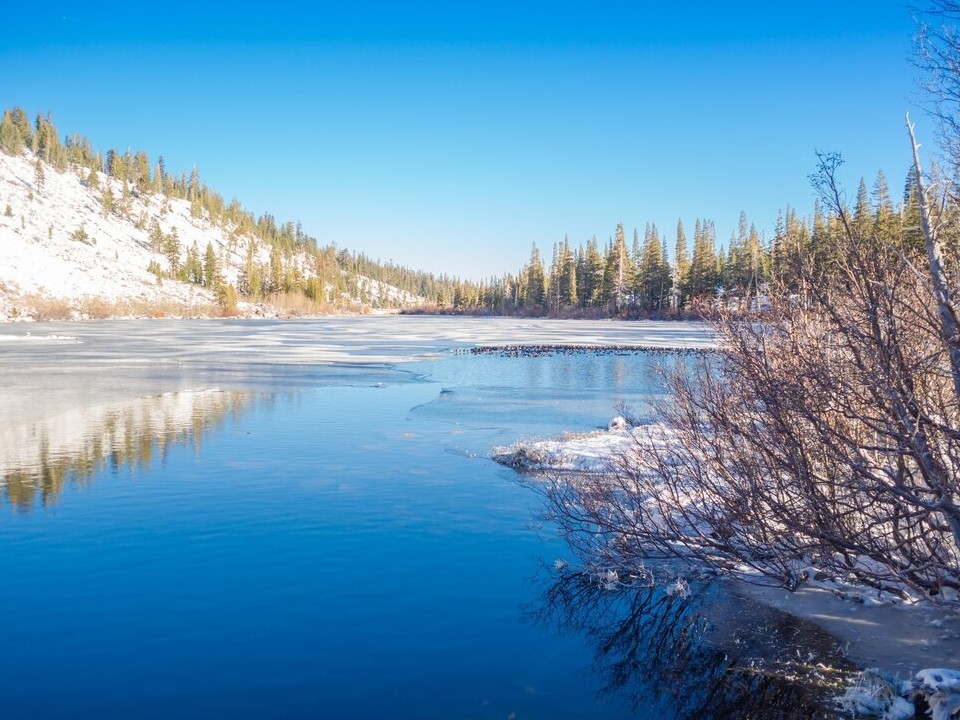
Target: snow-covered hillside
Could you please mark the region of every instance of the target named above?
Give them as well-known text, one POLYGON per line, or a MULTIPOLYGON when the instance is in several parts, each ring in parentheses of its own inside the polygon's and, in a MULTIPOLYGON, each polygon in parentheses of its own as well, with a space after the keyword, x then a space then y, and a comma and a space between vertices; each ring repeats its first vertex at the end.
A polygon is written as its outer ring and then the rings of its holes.
MULTIPOLYGON (((103 192, 108 186, 118 201, 124 196, 122 182, 97 172, 98 188, 89 186, 86 168, 59 172, 49 165, 42 164, 42 179, 38 177, 35 157, 27 152, 15 157, 0 152, 0 319, 67 317, 79 318, 112 315, 164 316, 203 315, 217 313, 214 293, 201 286, 165 277, 161 281, 147 267, 169 269, 169 257, 151 249, 150 228, 156 220, 164 234, 177 233, 182 263, 193 247, 202 258, 208 243, 213 247, 222 281, 237 287, 238 275, 246 264, 249 238, 237 235, 232 227, 217 227, 205 217, 192 217, 189 201, 153 194, 130 194, 123 210, 104 213, 103 192)), ((388 300, 393 304, 417 301, 412 295, 364 278, 357 278, 354 297, 373 302, 388 300)), ((302 254, 288 259, 306 279, 313 275, 311 258, 302 254)), ((244 314, 275 314, 271 307, 240 302, 237 309, 244 314)), ((266 267, 270 261, 270 247, 257 242, 253 261, 266 267)))

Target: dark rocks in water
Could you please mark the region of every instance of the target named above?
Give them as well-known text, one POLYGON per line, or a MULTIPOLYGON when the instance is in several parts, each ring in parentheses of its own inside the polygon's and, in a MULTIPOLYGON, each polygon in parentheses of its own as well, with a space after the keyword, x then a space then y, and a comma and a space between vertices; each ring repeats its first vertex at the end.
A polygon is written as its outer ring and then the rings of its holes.
POLYGON ((478 355, 483 354, 492 354, 507 357, 538 357, 560 355, 583 354, 589 353, 597 355, 625 355, 642 353, 657 356, 705 354, 715 352, 713 348, 691 347, 661 347, 638 345, 588 345, 566 344, 531 344, 525 345, 478 346, 467 349, 458 350, 455 352, 462 354, 466 353, 478 355))

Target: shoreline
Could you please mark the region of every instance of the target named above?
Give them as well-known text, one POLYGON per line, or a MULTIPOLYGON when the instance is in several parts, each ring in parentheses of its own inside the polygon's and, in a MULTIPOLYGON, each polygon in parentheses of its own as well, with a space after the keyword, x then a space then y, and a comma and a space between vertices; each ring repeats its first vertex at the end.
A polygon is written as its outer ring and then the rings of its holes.
MULTIPOLYGON (((810 580, 791 592, 784 588, 760 581, 753 583, 746 578, 718 576, 731 593, 814 624, 836 639, 840 653, 865 671, 878 670, 881 674, 899 682, 909 681, 931 667, 951 666, 960 668, 960 614, 956 610, 927 603, 910 604, 874 598, 875 590, 837 585, 833 587, 810 580)), ((575 483, 578 475, 600 475, 614 471, 618 460, 635 448, 639 438, 648 436, 650 425, 632 425, 619 415, 605 428, 546 439, 520 440, 510 445, 491 448, 491 460, 530 477, 530 483, 544 476, 575 483)))

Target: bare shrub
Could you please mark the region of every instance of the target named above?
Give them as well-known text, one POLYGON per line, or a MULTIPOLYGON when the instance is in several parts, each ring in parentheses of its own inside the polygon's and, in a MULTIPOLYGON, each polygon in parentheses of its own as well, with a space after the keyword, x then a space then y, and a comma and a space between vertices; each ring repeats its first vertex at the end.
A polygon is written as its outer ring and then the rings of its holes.
POLYGON ((275 308, 279 314, 290 317, 301 317, 323 315, 328 313, 327 305, 323 302, 311 299, 300 293, 290 293, 282 292, 270 295, 267 299, 267 303, 275 308))
POLYGON ((61 298, 29 294, 24 299, 25 314, 37 321, 53 321, 70 319, 73 315, 73 310, 69 301, 61 298))
POLYGON ((97 297, 84 297, 78 303, 78 312, 84 317, 91 319, 105 319, 125 314, 121 311, 118 311, 118 304, 114 301, 109 301, 105 299, 97 297))
MULTIPOLYGON (((817 178, 831 209, 830 229, 837 252, 817 277, 807 277, 808 298, 780 296, 761 319, 723 314, 716 323, 722 350, 718 359, 701 361, 695 371, 675 371, 666 380, 673 400, 662 412, 671 443, 644 442, 610 477, 556 478, 547 485, 549 512, 581 553, 613 567, 634 567, 651 557, 679 557, 697 566, 744 576, 762 576, 793 590, 812 570, 818 575, 894 593, 904 598, 960 606, 960 397, 953 357, 960 339, 943 329, 957 277, 941 273, 950 283, 946 297, 928 267, 926 253, 901 234, 885 235, 874 222, 848 217, 832 176, 837 164, 827 159, 817 178)), ((947 233, 955 219, 949 212, 936 219, 938 230, 947 233)))

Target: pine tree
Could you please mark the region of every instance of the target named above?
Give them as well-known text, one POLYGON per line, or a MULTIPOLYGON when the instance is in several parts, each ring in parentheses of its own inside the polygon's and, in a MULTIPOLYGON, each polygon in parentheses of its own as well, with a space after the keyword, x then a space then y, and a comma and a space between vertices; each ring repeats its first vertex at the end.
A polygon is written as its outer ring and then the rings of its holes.
POLYGON ((269 277, 266 292, 271 293, 278 293, 284 290, 284 271, 283 258, 279 247, 273 246, 271 249, 269 261, 269 277))
POLYGON ((534 242, 531 249, 531 255, 525 273, 526 280, 525 287, 524 306, 530 309, 539 309, 543 307, 545 299, 545 284, 544 271, 538 248, 534 242))
POLYGON ((171 277, 179 277, 180 273, 180 254, 181 248, 177 228, 173 227, 170 234, 165 237, 164 250, 170 265, 170 273, 171 277))
POLYGON ((671 306, 676 311, 684 304, 689 295, 689 274, 690 264, 688 247, 682 219, 678 219, 677 225, 673 267, 671 279, 671 306))
POLYGON ((192 202, 199 200, 200 196, 201 184, 198 169, 196 165, 193 165, 187 187, 187 198, 192 202))
POLYGON ((155 253, 163 252, 164 234, 158 220, 155 216, 151 223, 148 235, 150 242, 150 250, 155 253))
POLYGON ((91 168, 88 173, 85 182, 86 186, 92 190, 100 190, 100 185, 98 175, 98 173, 95 169, 91 168))
POLYGON ((133 157, 133 179, 137 192, 143 194, 150 192, 152 189, 152 182, 150 174, 149 158, 145 152, 139 151, 133 157))
MULTIPOLYGON (((261 267, 255 262, 256 254, 256 244, 252 239, 248 241, 246 259, 244 268, 239 280, 240 287, 238 288, 241 293, 252 298, 256 299, 260 298, 263 288, 263 275, 261 267)), ((336 275, 337 279, 342 282, 343 274, 337 271, 336 275)), ((334 265, 337 265, 335 257, 332 261, 334 265)))
POLYGON ((19 130, 13 119, 10 110, 5 110, 0 125, 0 147, 5 152, 11 155, 19 154, 22 150, 24 142, 19 130))
POLYGON ((912 168, 908 173, 904 191, 904 196, 900 214, 903 237, 903 246, 907 249, 920 250, 924 248, 924 239, 921 229, 921 219, 919 199, 917 193, 917 189, 915 173, 912 168))
POLYGON ((670 268, 663 254, 663 247, 656 226, 652 225, 647 230, 643 244, 638 275, 640 279, 638 283, 638 299, 642 308, 649 311, 660 312, 663 308, 670 288, 670 268))
POLYGON ((623 225, 618 223, 616 230, 615 237, 609 249, 605 262, 603 280, 603 292, 605 304, 609 306, 612 312, 616 314, 626 307, 628 300, 628 291, 632 283, 630 261, 625 239, 623 225))
POLYGON ((890 196, 889 189, 882 169, 878 174, 874 187, 875 209, 873 233, 883 242, 898 245, 903 244, 901 219, 894 207, 890 196))
POLYGON ((768 260, 765 256, 762 239, 755 225, 751 223, 749 229, 745 246, 746 264, 748 271, 748 287, 752 286, 754 295, 759 292, 760 284, 768 279, 768 260))
POLYGON ((104 216, 107 217, 112 213, 115 207, 115 198, 112 190, 111 183, 107 181, 101 194, 101 202, 104 216))
POLYGON ((203 266, 196 243, 195 241, 187 250, 186 256, 183 265, 180 269, 178 275, 180 280, 194 284, 200 285, 204 284, 204 277, 203 266))
MULTIPOLYGON (((21 144, 21 148, 26 147, 32 147, 33 135, 30 122, 27 114, 23 108, 19 107, 14 107, 11 111, 11 119, 18 132, 21 144)), ((19 147, 16 152, 20 151, 19 147)))
POLYGON ((38 158, 37 158, 34 165, 34 185, 37 192, 39 194, 43 193, 45 182, 45 173, 42 161, 38 158))
POLYGON ((865 181, 861 178, 858 188, 857 200, 854 209, 853 220, 853 224, 855 231, 860 237, 866 239, 872 233, 874 218, 870 205, 868 193, 865 181))
POLYGON ((713 224, 707 220, 702 221, 698 219, 695 226, 693 255, 690 270, 690 293, 692 299, 705 299, 714 298, 718 277, 713 224))
POLYGON ((553 247, 552 258, 547 286, 547 292, 550 310, 558 310, 560 305, 560 275, 561 271, 560 252, 560 244, 554 243, 553 247))
POLYGON ((205 252, 203 264, 203 282, 204 286, 211 289, 218 285, 218 261, 212 243, 208 242, 205 252))
POLYGON ((65 155, 61 149, 58 133, 53 123, 51 114, 45 118, 38 114, 35 121, 35 131, 32 142, 32 149, 34 153, 48 163, 58 166, 62 164, 65 155))
POLYGON ((577 275, 578 279, 578 292, 580 303, 583 307, 597 307, 603 304, 602 295, 603 273, 604 266, 602 256, 599 251, 596 238, 592 237, 588 242, 585 250, 581 255, 581 263, 582 269, 578 269, 577 275))
POLYGON ((574 307, 578 304, 577 273, 575 253, 570 248, 569 239, 565 237, 561 252, 560 262, 561 266, 559 276, 559 306, 566 308, 574 307))
POLYGON ((812 231, 808 236, 802 223, 797 222, 795 213, 788 217, 788 230, 791 237, 791 244, 796 246, 797 268, 807 267, 807 275, 812 273, 820 277, 834 272, 837 255, 832 228, 832 219, 824 216, 819 200, 815 204, 812 231))

